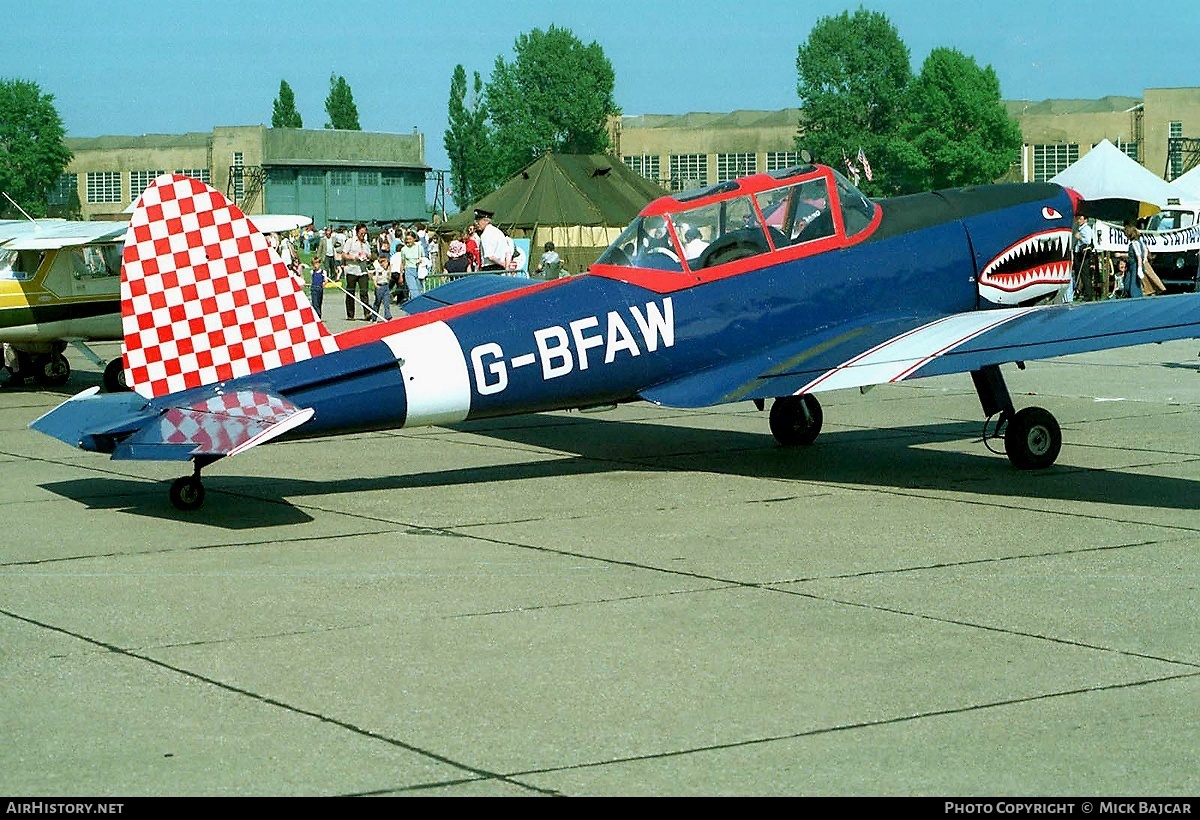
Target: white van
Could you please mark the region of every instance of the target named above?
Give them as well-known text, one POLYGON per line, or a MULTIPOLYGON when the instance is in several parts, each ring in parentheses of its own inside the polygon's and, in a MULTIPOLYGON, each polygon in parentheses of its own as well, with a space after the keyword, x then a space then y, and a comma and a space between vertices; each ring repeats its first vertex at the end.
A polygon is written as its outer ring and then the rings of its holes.
MULTIPOLYGON (((1197 287, 1197 276, 1200 265, 1200 250, 1161 250, 1152 248, 1152 262, 1155 271, 1166 287, 1168 292, 1194 292, 1197 287)), ((1169 198, 1167 207, 1147 219, 1145 232, 1152 233, 1163 232, 1196 227, 1200 222, 1200 202, 1169 198)))

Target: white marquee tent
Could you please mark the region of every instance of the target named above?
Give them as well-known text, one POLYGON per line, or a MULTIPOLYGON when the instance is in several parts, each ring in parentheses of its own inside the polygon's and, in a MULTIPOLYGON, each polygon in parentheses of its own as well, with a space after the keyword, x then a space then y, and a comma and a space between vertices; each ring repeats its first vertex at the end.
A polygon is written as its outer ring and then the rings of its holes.
POLYGON ((1171 182, 1173 186, 1181 191, 1184 198, 1195 200, 1200 200, 1200 166, 1197 166, 1171 182))
POLYGON ((1138 218, 1151 215, 1166 206, 1170 198, 1180 198, 1179 190, 1132 159, 1106 139, 1092 148, 1088 153, 1049 181, 1074 189, 1094 208, 1112 201, 1138 204, 1137 213, 1138 218))

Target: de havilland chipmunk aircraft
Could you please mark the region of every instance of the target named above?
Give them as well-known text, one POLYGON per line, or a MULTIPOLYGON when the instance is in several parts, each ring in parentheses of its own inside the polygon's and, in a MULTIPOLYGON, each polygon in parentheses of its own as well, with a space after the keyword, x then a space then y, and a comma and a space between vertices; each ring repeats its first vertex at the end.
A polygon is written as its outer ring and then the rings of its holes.
POLYGON ((822 429, 818 392, 954 373, 971 373, 983 408, 1013 465, 1026 470, 1051 466, 1063 441, 1057 421, 1045 408, 1015 409, 999 367, 1033 359, 1200 335, 1200 296, 1183 295, 1079 304, 1040 304, 1070 280, 1070 225, 1079 197, 1055 184, 1018 184, 959 189, 872 201, 830 167, 807 164, 654 200, 585 274, 516 288, 513 277, 468 277, 413 301, 409 315, 331 335, 292 276, 243 213, 203 183, 181 176, 161 176, 140 196, 125 241, 121 287, 127 393, 82 392, 32 423, 33 428, 75 446, 121 459, 191 460, 193 472, 175 481, 168 496, 177 509, 196 509, 203 503, 202 468, 273 439, 323 436, 571 408, 593 408, 640 399, 681 408, 751 400, 762 410, 771 398, 769 428, 781 445, 809 445, 822 429))

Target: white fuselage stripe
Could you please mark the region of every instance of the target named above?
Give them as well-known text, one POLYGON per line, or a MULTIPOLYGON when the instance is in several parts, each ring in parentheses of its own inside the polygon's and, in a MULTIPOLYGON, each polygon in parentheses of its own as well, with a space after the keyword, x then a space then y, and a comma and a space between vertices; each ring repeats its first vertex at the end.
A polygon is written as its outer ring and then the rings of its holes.
POLYGON ((471 400, 471 386, 467 363, 459 342, 452 329, 442 321, 399 332, 383 339, 400 363, 407 403, 406 427, 454 423, 464 420, 469 413, 471 400))
POLYGON ((908 378, 935 358, 990 330, 1029 312, 1036 308, 1019 308, 976 312, 946 317, 893 338, 849 360, 811 381, 795 393, 799 394, 894 382, 908 378))

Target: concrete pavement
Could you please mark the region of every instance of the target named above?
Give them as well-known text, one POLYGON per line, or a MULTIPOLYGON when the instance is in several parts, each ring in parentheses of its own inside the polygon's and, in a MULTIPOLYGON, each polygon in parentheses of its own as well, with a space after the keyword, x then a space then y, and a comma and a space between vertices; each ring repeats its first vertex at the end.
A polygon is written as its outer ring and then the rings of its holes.
POLYGON ((612 795, 669 794, 1196 795, 1200 681, 1197 592, 1200 566, 1200 362, 1190 341, 1112 351, 1005 370, 1018 406, 1045 405, 1061 420, 1065 443, 1056 467, 1020 474, 978 442, 983 419, 967 376, 823 395, 825 431, 812 448, 781 450, 750 403, 688 412, 635 403, 604 414, 559 413, 261 447, 206 469, 207 505, 192 515, 173 510, 165 490, 185 465, 119 462, 74 450, 25 428, 70 393, 99 382, 99 370, 71 352, 77 371, 65 390, 0 393, 0 487, 7 534, 0 557, 0 793, 32 795, 612 795))

